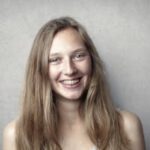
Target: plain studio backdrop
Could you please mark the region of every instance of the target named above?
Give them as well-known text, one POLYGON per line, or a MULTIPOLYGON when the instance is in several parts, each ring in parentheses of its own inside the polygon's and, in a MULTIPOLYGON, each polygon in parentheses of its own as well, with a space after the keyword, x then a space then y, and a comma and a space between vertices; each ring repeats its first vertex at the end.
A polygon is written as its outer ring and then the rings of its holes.
MULTIPOLYGON (((35 36, 40 27, 52 18, 63 16, 72 16, 84 25, 94 42, 105 65, 107 79, 111 92, 112 98, 116 106, 135 113, 140 117, 143 125, 147 149, 150 149, 150 120, 149 122, 150 116, 150 0, 79 0, 32 0, 28 1, 18 0, 0 0, 0 142, 2 139, 2 133, 5 125, 17 116, 19 112, 20 98, 23 84, 26 62, 35 36)), ((3 145, 1 141, 0 147, 3 145)))

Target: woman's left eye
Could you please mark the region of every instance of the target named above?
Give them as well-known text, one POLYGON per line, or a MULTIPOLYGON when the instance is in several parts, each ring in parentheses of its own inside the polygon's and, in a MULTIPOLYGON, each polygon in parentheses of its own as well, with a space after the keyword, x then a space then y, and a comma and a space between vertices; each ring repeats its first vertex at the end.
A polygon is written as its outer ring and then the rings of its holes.
POLYGON ((77 60, 83 60, 86 55, 87 54, 76 54, 75 56, 74 54, 74 59, 77 60))

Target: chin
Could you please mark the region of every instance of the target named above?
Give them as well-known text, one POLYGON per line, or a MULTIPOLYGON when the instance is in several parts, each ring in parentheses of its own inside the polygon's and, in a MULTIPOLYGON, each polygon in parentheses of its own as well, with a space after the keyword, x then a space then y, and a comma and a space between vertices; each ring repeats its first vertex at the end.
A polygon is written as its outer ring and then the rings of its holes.
POLYGON ((82 86, 80 86, 75 88, 73 87, 70 88, 70 87, 58 89, 58 91, 55 87, 55 90, 52 91, 54 92, 56 97, 59 99, 59 98, 62 99, 71 100, 69 101, 73 100, 72 101, 78 100, 83 98, 83 94, 84 96, 87 90, 86 87, 86 85, 82 86))
POLYGON ((57 93, 55 93, 56 98, 61 99, 73 101, 76 101, 82 98, 83 92, 79 93, 81 92, 75 93, 69 93, 65 92, 67 93, 61 93, 63 94, 57 93))
POLYGON ((82 96, 80 95, 62 95, 61 97, 67 100, 73 101, 81 99, 82 96))

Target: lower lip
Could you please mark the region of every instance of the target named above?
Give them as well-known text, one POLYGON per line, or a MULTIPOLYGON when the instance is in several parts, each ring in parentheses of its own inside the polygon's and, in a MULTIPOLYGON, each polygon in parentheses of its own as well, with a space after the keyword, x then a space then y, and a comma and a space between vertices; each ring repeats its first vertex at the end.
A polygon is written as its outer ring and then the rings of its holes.
POLYGON ((64 88, 70 89, 74 89, 79 87, 81 83, 81 79, 80 78, 79 82, 76 83, 71 85, 67 84, 61 83, 64 88))

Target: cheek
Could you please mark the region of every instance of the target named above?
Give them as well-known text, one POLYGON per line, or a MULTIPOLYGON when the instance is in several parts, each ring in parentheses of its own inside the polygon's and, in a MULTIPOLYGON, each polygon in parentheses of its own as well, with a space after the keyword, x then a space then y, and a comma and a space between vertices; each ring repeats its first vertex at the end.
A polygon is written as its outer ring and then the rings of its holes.
POLYGON ((49 67, 49 78, 52 83, 53 81, 58 79, 59 75, 59 73, 58 68, 57 70, 55 66, 55 68, 51 67, 49 67))
POLYGON ((91 62, 90 57, 87 61, 86 60, 82 66, 83 73, 88 74, 86 75, 91 75, 92 70, 91 63, 91 62))

